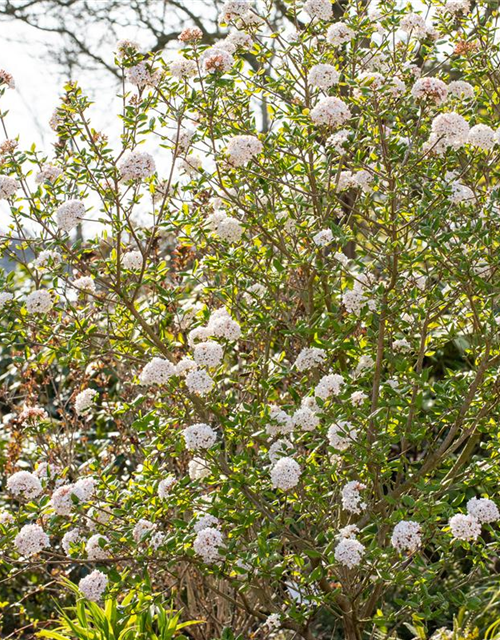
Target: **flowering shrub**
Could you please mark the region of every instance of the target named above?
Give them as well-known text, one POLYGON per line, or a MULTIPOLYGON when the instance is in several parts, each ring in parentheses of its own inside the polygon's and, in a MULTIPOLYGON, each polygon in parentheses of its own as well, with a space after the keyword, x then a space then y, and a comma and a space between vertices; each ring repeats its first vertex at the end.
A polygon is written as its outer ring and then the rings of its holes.
MULTIPOLYGON (((499 278, 498 235, 500 220, 497 116, 500 94, 495 3, 435 0, 420 14, 391 1, 346 3, 342 16, 329 0, 286 3, 297 31, 272 31, 265 13, 244 0, 228 0, 220 18, 234 30, 218 46, 205 48, 196 27, 183 32, 175 59, 141 53, 135 42, 118 43, 116 61, 124 76, 119 142, 92 128, 88 100, 77 84, 70 84, 51 121, 57 137, 53 156, 37 149, 21 150, 13 137, 2 143, 0 194, 11 225, 2 238, 2 254, 20 265, 1 279, 4 421, 2 550, 5 566, 14 573, 68 573, 91 602, 136 586, 164 592, 191 618, 207 620, 191 632, 193 637, 213 638, 228 624, 235 634, 292 632, 293 637, 315 638, 325 619, 347 639, 402 633, 413 616, 425 620, 429 633, 452 618, 476 586, 491 578, 498 547, 499 278), (267 102, 267 125, 262 132, 257 105, 267 102)), ((3 71, 1 92, 12 90, 15 81, 3 71)))

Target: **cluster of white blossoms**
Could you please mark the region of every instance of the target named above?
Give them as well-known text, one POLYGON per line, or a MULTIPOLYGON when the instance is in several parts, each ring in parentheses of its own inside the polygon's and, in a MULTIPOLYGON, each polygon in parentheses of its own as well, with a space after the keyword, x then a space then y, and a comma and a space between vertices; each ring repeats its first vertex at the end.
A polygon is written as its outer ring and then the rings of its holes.
POLYGON ((275 488, 287 491, 295 487, 299 482, 301 474, 301 467, 293 458, 287 457, 283 457, 278 460, 271 469, 271 481, 273 488, 275 488))
POLYGON ((11 198, 19 188, 20 186, 17 180, 13 178, 5 176, 0 176, 0 200, 5 199, 11 198))
POLYGON ((29 524, 22 527, 14 539, 14 543, 18 551, 21 555, 29 557, 38 554, 45 548, 50 546, 49 538, 41 526, 37 524, 29 524))
POLYGON ((6 304, 14 299, 14 295, 12 293, 8 292, 1 292, 0 295, 0 309, 4 307, 6 304))
POLYGON ((42 490, 42 486, 39 478, 30 472, 22 470, 15 473, 7 479, 7 489, 11 492, 13 496, 19 499, 23 499, 29 501, 41 494, 42 490))
POLYGON ((320 422, 320 418, 316 413, 306 406, 303 406, 296 410, 292 417, 292 423, 293 427, 299 428, 304 431, 313 431, 319 426, 320 422))
POLYGON ((220 550, 221 546, 223 545, 224 537, 222 533, 219 529, 212 527, 206 527, 206 528, 199 530, 193 543, 193 548, 196 554, 202 557, 203 561, 206 563, 213 563, 217 562, 221 559, 220 550))
POLYGON ((448 146, 456 149, 464 145, 467 141, 469 133, 469 125, 463 116, 454 112, 447 112, 437 115, 432 122, 431 129, 431 135, 427 144, 429 148, 434 147, 437 152, 444 152, 448 146))
POLYGON ((68 557, 71 553, 71 549, 73 545, 77 545, 82 542, 83 538, 78 528, 73 528, 65 533, 61 540, 61 546, 68 557))
POLYGON ((172 475, 168 475, 168 476, 160 481, 158 485, 158 495, 160 499, 166 499, 169 495, 172 488, 176 481, 176 477, 172 475))
POLYGON ((462 13, 464 14, 469 12, 471 7, 470 0, 447 0, 444 8, 449 12, 455 15, 462 13))
POLYGON ((335 97, 326 97, 319 101, 317 105, 311 110, 310 115, 312 121, 318 125, 324 125, 330 127, 342 126, 352 116, 349 108, 345 102, 339 98, 335 97))
POLYGON ((153 175, 156 171, 156 167, 154 159, 150 153, 134 151, 121 161, 118 167, 121 179, 124 181, 139 180, 147 178, 153 175))
POLYGON ((224 23, 231 22, 237 18, 245 16, 250 9, 250 4, 248 0, 227 0, 222 7, 221 11, 219 15, 219 22, 224 23))
POLYGON ((271 405, 269 408, 269 417, 271 421, 270 423, 266 425, 266 432, 269 436, 274 437, 278 435, 285 435, 290 433, 293 429, 293 420, 286 412, 276 405, 271 405))
POLYGON ((183 435, 187 449, 193 451, 210 448, 215 444, 217 437, 216 433, 210 425, 203 423, 197 423, 188 427, 183 430, 183 435))
POLYGON ((133 251, 129 251, 123 255, 122 262, 122 267, 125 269, 132 270, 136 271, 141 269, 144 262, 142 253, 138 249, 133 251))
POLYGON ((353 569, 361 563, 365 550, 365 546, 356 539, 356 535, 359 531, 355 525, 349 525, 340 530, 339 535, 340 540, 335 549, 334 556, 336 561, 350 569, 353 569))
POLYGON ((211 376, 204 370, 192 370, 186 376, 185 381, 189 391, 200 396, 204 396, 210 393, 215 385, 215 382, 211 376))
POLYGON ((0 69, 0 85, 2 84, 6 84, 8 88, 15 89, 15 82, 14 78, 10 73, 3 69, 0 69))
POLYGON ((196 62, 193 60, 188 59, 181 55, 177 55, 169 64, 169 70, 172 76, 180 80, 187 80, 197 75, 198 69, 196 62))
POLYGON ((327 64, 316 64, 309 70, 307 78, 310 84, 324 90, 328 89, 339 82, 339 73, 333 65, 327 64))
POLYGON ((451 517, 449 521, 450 531, 455 539, 470 541, 475 541, 481 533, 481 525, 491 523, 500 519, 500 513, 496 504, 489 499, 483 498, 473 498, 467 502, 467 515, 459 513, 451 517))
POLYGON ((333 241, 333 232, 329 229, 324 229, 316 233, 313 237, 313 242, 319 247, 325 247, 333 241))
POLYGON ((153 70, 146 62, 142 61, 137 64, 137 65, 130 67, 126 70, 126 77, 128 81, 139 88, 149 87, 155 87, 158 83, 160 79, 160 75, 158 71, 153 70))
POLYGON ((193 356, 196 363, 200 366, 205 366, 209 368, 215 368, 219 366, 222 361, 224 355, 224 351, 221 345, 213 341, 207 341, 196 344, 193 351, 193 356))
POLYGON ((176 374, 176 367, 168 360, 158 357, 154 357, 150 362, 145 365, 139 376, 139 383, 146 386, 159 385, 163 385, 167 384, 170 378, 176 374))
POLYGON ((324 365, 326 358, 326 354, 323 349, 315 347, 311 347, 302 349, 297 358, 294 364, 295 368, 299 371, 302 372, 324 365))
POLYGON ((446 101, 448 94, 448 86, 441 80, 434 77, 426 77, 422 78, 419 78, 412 87, 411 94, 415 100, 429 100, 439 105, 446 101))
POLYGON ((109 553, 108 549, 109 545, 109 541, 107 537, 103 535, 99 534, 92 535, 87 541, 86 544, 87 559, 94 561, 101 560, 105 560, 109 558, 109 553))
POLYGON ((263 152, 263 144, 256 136, 248 135, 239 135, 232 138, 229 142, 226 148, 226 156, 227 154, 229 164, 235 167, 241 167, 247 164, 255 157, 263 152))
POLYGON ((334 46, 340 46, 349 42, 353 39, 355 34, 353 30, 343 22, 337 22, 329 26, 327 30, 326 37, 328 43, 334 46))
POLYGON ((201 481, 211 475, 211 471, 210 466, 208 462, 202 458, 198 457, 194 457, 188 464, 188 475, 192 481, 201 481))
POLYGON ((70 231, 81 222, 85 214, 85 206, 83 202, 74 199, 66 202, 59 206, 55 213, 56 220, 59 230, 66 232, 70 231))
POLYGON ((375 306, 375 301, 370 298, 370 292, 368 286, 368 282, 364 279, 363 274, 358 274, 353 284, 352 288, 345 288, 342 295, 342 302, 347 312, 359 316, 366 305, 370 310, 374 310, 375 306))
POLYGON ((467 141, 469 144, 482 150, 488 151, 492 149, 496 141, 495 132, 490 126, 483 124, 477 124, 470 129, 467 141))
POLYGON ((79 581, 79 588, 84 597, 91 601, 98 602, 102 597, 108 585, 108 578, 104 573, 98 570, 94 570, 88 575, 83 578, 79 581))
POLYGON ((30 314, 35 313, 48 313, 52 308, 54 303, 51 294, 47 291, 42 289, 34 291, 27 296, 26 301, 26 309, 30 314))
POLYGON ((345 383, 344 378, 339 374, 329 374, 322 377, 315 388, 314 393, 315 396, 323 400, 327 400, 332 396, 338 396, 341 392, 342 388, 345 383))
POLYGON ((451 184, 451 194, 449 197, 450 202, 453 204, 462 204, 469 205, 473 203, 475 199, 475 195, 471 188, 457 181, 456 181, 451 184))
POLYGON ((421 545, 421 527, 419 523, 412 521, 405 521, 403 520, 396 525, 391 536, 391 544, 399 551, 407 551, 414 554, 421 545))
POLYGON ((352 443, 356 440, 358 432, 349 421, 343 421, 341 420, 331 425, 328 430, 327 434, 330 446, 331 446, 340 451, 344 451, 348 449, 352 443))
POLYGON ((74 405, 77 415, 82 415, 86 411, 91 408, 94 402, 95 398, 98 393, 95 389, 87 388, 78 394, 75 398, 74 405))
POLYGON ((208 73, 218 73, 223 74, 229 72, 232 68, 235 62, 232 54, 228 50, 216 45, 204 51, 201 57, 201 61, 204 71, 208 73))
POLYGON ((150 521, 145 519, 140 519, 135 525, 133 529, 133 537, 134 541, 138 544, 142 542, 144 538, 153 533, 156 527, 156 525, 150 521))
POLYGON ((37 184, 40 184, 47 181, 52 183, 56 181, 63 173, 62 169, 54 165, 50 164, 44 164, 36 175, 35 180, 37 184))
POLYGON ((243 228, 239 220, 231 216, 228 216, 224 210, 220 209, 207 217, 207 222, 212 231, 222 240, 231 243, 235 243, 239 241, 243 234, 243 228))
POLYGON ((357 514, 361 513, 368 506, 363 500, 361 494, 362 490, 366 489, 366 486, 358 481, 351 481, 342 488, 341 496, 342 502, 342 507, 347 511, 357 514))
POLYGON ((95 293, 96 289, 95 282, 93 278, 89 276, 83 276, 72 281, 72 285, 77 289, 88 292, 95 293))
POLYGON ((188 343, 193 347, 198 339, 205 341, 212 337, 223 338, 232 342, 238 340, 241 335, 241 328, 237 321, 232 319, 228 312, 224 307, 213 312, 210 316, 209 321, 205 327, 197 327, 190 332, 188 338, 188 343))
POLYGON ((331 19, 333 15, 333 10, 332 3, 328 0, 306 0, 304 6, 304 10, 308 13, 310 17, 326 21, 331 19))
POLYGON ((95 480, 92 478, 83 478, 72 484, 63 485, 56 489, 52 495, 50 503, 56 514, 63 516, 69 516, 74 508, 76 504, 88 501, 93 495, 95 488, 95 480))
POLYGON ((51 264, 55 266, 61 263, 61 256, 58 251, 54 250, 42 250, 33 262, 34 266, 38 269, 45 269, 51 264))

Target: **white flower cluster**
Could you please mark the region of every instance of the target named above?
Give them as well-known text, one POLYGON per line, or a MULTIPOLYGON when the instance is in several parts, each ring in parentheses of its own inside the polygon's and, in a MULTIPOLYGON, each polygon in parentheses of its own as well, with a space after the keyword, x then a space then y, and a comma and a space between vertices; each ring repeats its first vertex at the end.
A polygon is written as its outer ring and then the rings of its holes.
POLYGON ((219 366, 222 361, 224 354, 222 346, 215 342, 210 341, 198 343, 194 348, 193 356, 196 363, 200 366, 205 366, 209 368, 215 368, 219 366))
POLYGON ((353 30, 344 23, 342 22, 336 22, 328 28, 326 36, 327 42, 334 46, 340 46, 349 42, 353 39, 355 34, 353 30))
POLYGON ((234 57, 229 51, 219 46, 215 45, 204 52, 201 58, 202 65, 204 70, 209 73, 219 73, 223 74, 229 72, 232 68, 234 64, 234 57))
POLYGON ((152 533, 155 529, 156 525, 150 521, 145 519, 140 519, 135 525, 133 531, 133 535, 134 541, 138 544, 142 542, 145 537, 152 533))
POLYGON ((311 347, 302 349, 297 358, 294 364, 298 371, 303 372, 316 367, 323 365, 327 356, 323 349, 315 347, 311 347))
POLYGON ((39 553, 45 548, 49 547, 50 544, 48 535, 44 531, 42 527, 36 524, 30 524, 28 525, 24 525, 14 539, 14 543, 18 551, 21 555, 29 557, 39 553))
POLYGON ((68 232, 81 222, 85 214, 85 206, 83 202, 74 199, 66 202, 59 206, 56 212, 56 220, 59 230, 64 232, 68 232))
POLYGON ((42 490, 42 486, 38 477, 35 475, 27 471, 18 471, 8 478, 7 483, 7 488, 16 498, 20 498, 29 501, 41 494, 42 490))
POLYGON ((336 561, 352 570, 354 568, 360 564, 365 551, 364 545, 358 541, 354 535, 357 531, 357 527, 351 527, 349 531, 347 527, 339 533, 341 538, 335 549, 334 554, 336 561))
POLYGON ((192 370, 186 376, 186 385, 191 393, 201 396, 205 396, 211 392, 215 384, 215 382, 211 376, 204 370, 192 370))
POLYGON ((308 13, 310 17, 322 20, 330 20, 333 15, 333 9, 332 4, 330 0, 306 0, 304 6, 304 10, 308 13))
POLYGON ((286 412, 276 405, 271 405, 269 409, 269 415, 271 422, 266 425, 266 433, 272 437, 279 435, 285 435, 289 433, 293 430, 293 420, 286 412))
POLYGON ((93 494, 95 489, 95 480, 92 478, 82 478, 75 483, 61 486, 55 490, 51 498, 51 505, 57 515, 69 516, 76 503, 88 501, 93 494))
POLYGON ((51 295, 48 291, 44 290, 36 290, 28 295, 26 299, 26 310, 30 313, 48 313, 52 309, 53 305, 53 301, 51 295))
POLYGON ((228 216, 224 210, 221 209, 216 211, 207 218, 207 222, 215 234, 222 240, 230 243, 234 243, 240 240, 243 233, 243 228, 239 220, 231 216, 228 216))
POLYGON ((65 554, 69 556, 71 551, 71 546, 79 544, 83 539, 80 532, 79 528, 71 529, 65 533, 61 540, 61 546, 65 553, 65 554))
POLYGON ((123 255, 122 262, 122 268, 130 270, 140 270, 143 265, 143 257, 142 253, 138 250, 129 251, 123 255))
POLYGON ((341 126, 352 116, 349 108, 344 101, 339 98, 333 97, 324 98, 311 110, 310 115, 312 121, 318 125, 325 125, 330 127, 341 126))
POLYGON ((172 76, 180 80, 187 80, 193 77, 198 74, 198 69, 195 61, 188 59, 181 55, 177 55, 174 60, 171 61, 169 65, 169 69, 172 76))
POLYGON ((87 291, 95 294, 96 288, 95 283, 93 278, 89 276, 84 276, 73 280, 72 284, 74 287, 82 291, 87 291))
POLYGON ((50 164, 44 164, 38 173, 35 178, 35 183, 40 184, 47 181, 52 183, 56 181, 63 173, 62 169, 54 165, 50 164))
POLYGON ((100 600, 108 584, 108 578, 104 573, 98 570, 94 570, 88 575, 81 579, 78 586, 83 596, 89 600, 96 602, 100 600))
POLYGON ((348 449, 352 443, 357 437, 357 431, 349 421, 338 421, 330 426, 327 434, 330 446, 331 446, 340 451, 344 451, 348 449))
POLYGON ((402 520, 394 528, 391 538, 391 543, 399 552, 408 551, 413 554, 420 546, 422 541, 421 536, 421 527, 419 523, 412 521, 408 521, 402 520))
POLYGON ((149 153, 134 151, 121 161, 118 167, 122 181, 139 180, 152 176, 156 170, 156 167, 154 159, 149 153))
POLYGON ((0 176, 0 200, 9 198, 13 196, 20 186, 18 182, 13 178, 5 176, 0 176))
POLYGON ((158 495, 160 499, 166 499, 170 493, 171 488, 175 484, 176 480, 175 476, 169 475, 163 479, 159 482, 158 489, 158 495))
POLYGON ((176 367, 169 361, 165 359, 157 357, 155 357, 147 364, 146 364, 139 376, 139 380, 141 384, 147 386, 168 384, 167 383, 169 379, 176 374, 176 367))
POLYGON ((327 64, 316 64, 309 70, 307 78, 310 84, 319 88, 325 90, 338 83, 339 81, 339 73, 333 65, 327 64))
POLYGON ((297 485, 299 481, 301 473, 301 467, 293 458, 287 457, 283 457, 278 460, 271 469, 271 480, 273 488, 280 489, 284 491, 288 491, 297 485))
POLYGON ((492 149, 495 143, 495 131, 487 125, 483 124, 477 124, 470 129, 467 142, 473 146, 479 148, 479 149, 488 151, 492 149))
POLYGON ((320 424, 320 420, 316 413, 307 407, 303 406, 296 410, 292 417, 292 423, 294 427, 298 427, 304 431, 312 431, 316 429, 320 424))
POLYGON ((236 18, 244 16, 250 9, 250 4, 248 0, 227 0, 222 7, 219 19, 222 22, 228 22, 236 18))
POLYGON ((424 77, 417 80, 413 86, 411 92, 412 95, 415 100, 422 100, 426 99, 430 100, 436 104, 439 105, 446 101, 448 94, 448 89, 446 84, 440 79, 432 77, 424 77))
POLYGON ((366 488, 366 486, 358 481, 351 481, 343 487, 341 494, 342 502, 342 507, 349 512, 357 514, 361 513, 367 506, 365 502, 362 499, 360 492, 366 488))
POLYGON ((44 250, 39 253, 37 257, 33 262, 36 268, 41 269, 47 268, 51 262, 55 266, 61 262, 61 257, 59 253, 55 250, 44 250))
POLYGON ((344 289, 342 296, 342 301, 345 308, 348 313, 352 313, 359 316, 364 306, 367 305, 369 309, 374 310, 374 301, 369 298, 369 293, 368 282, 361 273, 354 282, 351 289, 348 288, 344 289))
POLYGON ((324 247, 331 243, 333 239, 333 232, 329 229, 324 229, 316 233, 313 237, 313 242, 319 247, 324 247))
POLYGON ((109 558, 109 553, 107 549, 109 545, 109 541, 107 537, 100 534, 95 534, 88 539, 86 544, 86 548, 87 556, 89 560, 104 560, 109 558))
POLYGON ((455 97, 461 99, 471 99, 475 97, 475 91, 473 86, 469 83, 465 81, 458 80, 448 83, 448 93, 449 97, 455 97))
POLYGON ((322 377, 316 387, 314 392, 315 396, 323 400, 326 400, 332 396, 338 396, 341 392, 342 386, 346 383, 340 374, 330 374, 322 377))
POLYGON ((95 389, 88 388, 76 395, 74 404, 77 415, 81 415, 92 406, 94 401, 95 397, 98 393, 95 389))
POLYGON ((194 481, 201 480, 205 479, 211 475, 211 470, 208 462, 200 457, 195 457, 188 463, 188 472, 190 479, 194 481))
POLYGON ((464 145, 467 141, 469 133, 469 126, 465 118, 459 114, 454 112, 446 112, 435 117, 431 126, 431 135, 427 144, 428 147, 434 147, 437 153, 441 153, 449 146, 456 149, 464 145))
POLYGON ((194 532, 197 533, 206 528, 218 528, 219 524, 219 519, 214 516, 210 514, 204 514, 198 518, 193 528, 194 532))
POLYGON ((447 0, 444 8, 449 12, 455 15, 462 13, 468 13, 470 10, 470 0, 447 0))
POLYGON ((227 145, 226 152, 230 164, 235 167, 241 167, 247 164, 255 157, 263 152, 263 144, 256 136, 248 135, 239 135, 232 138, 227 145))
POLYGON ((183 430, 183 436, 188 450, 194 451, 202 449, 207 449, 211 447, 215 444, 217 438, 216 433, 207 423, 197 423, 188 427, 183 430))
POLYGON ((207 527, 197 532, 197 534, 193 544, 194 551, 202 558, 205 563, 213 563, 218 561, 221 559, 220 548, 222 546, 224 538, 222 533, 217 528, 211 527, 207 527))
POLYGON ((467 502, 467 508, 468 514, 455 514, 449 521, 449 526, 452 534, 455 539, 469 541, 475 541, 481 533, 481 525, 491 523, 500 519, 500 513, 496 504, 489 499, 483 498, 473 498, 467 502))
POLYGON ((4 307, 6 304, 14 299, 14 295, 12 293, 8 292, 3 292, 1 293, 0 294, 0 309, 4 307))
POLYGON ((160 78, 160 75, 158 71, 153 71, 149 65, 146 62, 142 61, 136 65, 128 68, 126 72, 126 77, 129 82, 140 88, 143 88, 148 86, 153 87, 157 85, 160 78))

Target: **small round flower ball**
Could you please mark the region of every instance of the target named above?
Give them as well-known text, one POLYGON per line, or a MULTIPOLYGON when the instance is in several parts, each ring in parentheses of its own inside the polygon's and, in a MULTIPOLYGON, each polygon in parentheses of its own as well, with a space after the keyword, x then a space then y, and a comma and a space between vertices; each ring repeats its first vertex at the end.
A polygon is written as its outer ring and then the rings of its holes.
POLYGON ((301 407, 293 414, 292 418, 293 426, 301 429, 304 431, 312 431, 316 429, 320 424, 320 420, 316 413, 315 413, 310 409, 306 407, 301 407))
POLYGON ((498 507, 492 500, 485 498, 479 498, 474 497, 467 502, 467 508, 468 514, 474 517, 481 524, 491 523, 500 519, 500 513, 498 507))
POLYGON ((75 288, 83 292, 87 292, 96 293, 96 288, 95 283, 93 278, 88 276, 84 276, 73 280, 72 284, 75 288))
POLYGON ((177 55, 169 64, 169 70, 172 76, 179 80, 187 80, 197 75, 198 69, 195 61, 188 59, 181 55, 177 55))
POLYGON ((108 585, 108 578, 104 573, 98 570, 94 570, 88 575, 81 579, 78 586, 83 596, 89 600, 95 602, 100 601, 108 585))
POLYGON ((350 119, 351 113, 349 108, 344 101, 339 98, 333 97, 324 98, 311 110, 310 115, 312 122, 318 125, 323 125, 331 127, 340 126, 350 119))
POLYGON ((316 64, 310 69, 307 77, 310 84, 317 87, 326 90, 339 82, 339 74, 337 70, 333 65, 327 64, 316 64))
POLYGON ((55 215, 57 224, 60 231, 67 232, 71 231, 78 224, 79 224, 84 217, 85 213, 85 206, 83 202, 74 199, 66 202, 59 206, 55 215))
POLYGON ((30 524, 22 527, 21 529, 14 539, 14 543, 19 553, 24 556, 29 557, 38 554, 45 548, 50 546, 48 535, 44 531, 42 527, 36 524, 30 524))
POLYGON ((18 471, 9 477, 7 481, 7 488, 12 495, 16 498, 30 501, 38 496, 42 493, 42 486, 39 478, 35 475, 27 471, 18 471))
POLYGON ((140 270, 143 265, 143 257, 141 251, 135 250, 125 253, 122 259, 122 265, 124 269, 131 270, 140 270))
POLYGON ((12 293, 8 292, 3 292, 1 293, 0 294, 0 309, 2 308, 8 303, 14 299, 14 295, 12 293))
POLYGON ((210 514, 205 514, 198 518, 193 528, 196 534, 197 533, 202 530, 208 527, 218 528, 219 524, 219 519, 214 516, 210 514))
POLYGON ((210 563, 217 562, 220 558, 220 554, 219 550, 223 543, 224 536, 217 528, 211 527, 207 527, 198 532, 194 541, 193 546, 194 551, 203 558, 206 563, 210 563))
POLYGON ((139 88, 151 87, 155 87, 160 79, 160 75, 158 71, 153 71, 146 62, 142 61, 126 70, 126 80, 139 88))
POLYGON ((333 8, 331 0, 306 0, 304 7, 305 12, 313 19, 315 18, 317 19, 326 21, 331 19, 333 16, 333 8))
POLYGON ((88 539, 86 544, 86 548, 87 556, 89 560, 103 560, 109 558, 109 554, 106 547, 109 545, 109 541, 107 537, 100 534, 95 534, 88 539))
POLYGON ((340 420, 329 427, 327 434, 330 446, 331 446, 340 451, 344 451, 348 449, 357 436, 357 432, 349 421, 340 420))
POLYGON ((78 528, 74 528, 66 532, 61 540, 61 546, 67 556, 70 556, 71 550, 72 545, 77 545, 82 541, 82 537, 78 528))
POLYGON ((190 371, 194 371, 198 369, 197 363, 193 359, 186 357, 180 360, 175 367, 176 375, 182 376, 186 376, 190 371))
POLYGON ((283 457, 278 460, 271 469, 271 482, 273 487, 285 491, 287 491, 295 487, 299 483, 301 472, 301 467, 293 458, 287 457, 283 457))
POLYGON ((53 301, 51 295, 48 291, 44 290, 37 290, 28 295, 26 299, 26 308, 27 312, 31 314, 36 313, 48 313, 52 309, 53 305, 53 301))
POLYGON ((413 554, 421 545, 421 527, 419 523, 412 521, 405 521, 403 520, 396 525, 393 531, 391 539, 391 544, 399 551, 408 551, 413 554))
POLYGON ((0 176, 0 200, 5 199, 11 198, 20 187, 19 183, 13 178, 6 176, 0 176))
POLYGON ((159 498, 163 500, 168 497, 172 488, 176 481, 176 477, 172 475, 168 475, 168 476, 160 481, 158 485, 158 494, 159 498))
POLYGON ((222 346, 216 342, 210 341, 198 343, 195 347, 193 354, 195 362, 200 366, 205 366, 211 368, 215 368, 219 366, 222 361, 224 354, 222 346))
POLYGON ((74 404, 77 415, 82 415, 86 411, 91 408, 94 402, 95 397, 98 393, 96 390, 88 388, 79 393, 75 398, 74 404))
POLYGON ((194 457, 188 464, 188 472, 189 478, 193 481, 203 480, 211 475, 211 470, 210 466, 208 462, 202 458, 198 457, 194 457))
POLYGON ((149 153, 135 151, 130 153, 127 157, 122 160, 118 167, 120 174, 122 180, 126 182, 139 180, 147 178, 151 176, 155 173, 156 169, 154 158, 149 153))
POLYGON ((138 544, 143 541, 146 536, 153 532, 156 527, 156 525, 150 521, 145 519, 140 519, 135 525, 133 531, 133 537, 134 541, 138 544))
POLYGON ((244 166, 263 151, 263 144, 256 136, 248 135, 239 135, 232 138, 227 145, 226 152, 230 164, 235 167, 239 167, 244 166))
POLYGON ((365 550, 364 545, 354 538, 343 538, 339 543, 335 549, 334 554, 336 561, 352 570, 361 563, 365 550))
POLYGON ((448 87, 442 80, 432 77, 424 77, 417 80, 413 86, 411 92, 412 97, 416 100, 423 100, 427 99, 436 104, 439 105, 446 101, 448 94, 448 87))
POLYGON ((139 376, 140 384, 147 386, 168 384, 167 383, 169 379, 176 374, 176 368, 171 362, 165 359, 157 357, 155 357, 147 364, 146 364, 139 376))
POLYGON ((458 81, 453 81, 448 84, 448 91, 449 97, 455 97, 461 99, 470 99, 474 98, 475 94, 474 87, 469 83, 465 81, 456 80, 458 81))
POLYGON ((63 170, 58 167, 50 164, 44 164, 36 176, 34 181, 38 184, 41 184, 47 182, 53 183, 63 174, 63 170))
POLYGON ((298 371, 303 372, 316 367, 323 365, 326 358, 326 353, 323 349, 316 347, 306 347, 301 350, 294 364, 294 366, 298 371))
POLYGON ((230 52, 220 47, 214 46, 204 52, 201 58, 203 69, 208 73, 218 73, 223 74, 231 71, 234 64, 234 57, 230 52))
POLYGON ((491 150, 495 143, 495 131, 487 125, 483 124, 479 124, 472 127, 471 128, 468 135, 468 143, 473 146, 486 151, 491 150))
POLYGON ((472 515, 456 514, 449 521, 449 525, 452 535, 455 539, 467 541, 476 541, 481 532, 481 525, 477 519, 472 515))
POLYGON ((215 384, 215 382, 207 372, 203 370, 195 370, 188 373, 185 380, 189 391, 200 396, 205 396, 211 392, 215 384))
POLYGON ((328 43, 334 46, 339 46, 345 44, 349 42, 353 39, 355 35, 354 31, 343 22, 336 22, 329 27, 327 31, 326 38, 328 43))
POLYGON ((229 243, 234 243, 239 242, 243 234, 243 228, 240 222, 235 218, 228 216, 226 216, 218 223, 216 228, 216 232, 220 239, 229 243))
POLYGON ((207 423, 197 423, 188 427, 183 430, 183 435, 187 449, 193 451, 211 448, 215 443, 217 438, 216 433, 207 423))

